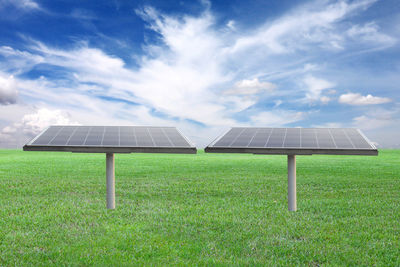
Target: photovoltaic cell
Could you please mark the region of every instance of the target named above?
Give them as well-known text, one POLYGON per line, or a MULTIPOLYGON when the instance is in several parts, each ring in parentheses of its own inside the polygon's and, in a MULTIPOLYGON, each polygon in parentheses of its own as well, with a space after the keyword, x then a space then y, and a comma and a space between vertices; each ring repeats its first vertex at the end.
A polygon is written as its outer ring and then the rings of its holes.
POLYGON ((173 146, 178 146, 176 147, 182 146, 186 146, 187 144, 187 142, 185 138, 174 128, 163 128, 163 130, 166 135, 171 142, 173 146))
POLYGON ((228 146, 234 142, 238 136, 239 135, 240 135, 243 130, 244 132, 244 129, 240 128, 232 128, 232 129, 228 131, 225 135, 223 139, 222 138, 214 145, 217 147, 228 146))
POLYGON ((59 131, 56 135, 49 143, 51 145, 55 144, 59 144, 66 145, 69 140, 69 139, 74 131, 75 131, 76 127, 69 127, 63 131, 59 131))
POLYGON ((249 143, 250 143, 257 131, 257 129, 253 128, 247 128, 243 130, 232 143, 231 146, 238 147, 247 147, 249 143))
POLYGON ((250 142, 248 146, 251 147, 263 147, 266 145, 270 135, 272 131, 272 129, 268 129, 259 128, 253 138, 250 142))
POLYGON ((282 147, 285 138, 286 130, 285 128, 274 128, 273 127, 272 132, 265 147, 273 147, 277 148, 278 147, 282 147))
POLYGON ((45 145, 49 143, 58 133, 62 128, 61 126, 55 126, 48 129, 48 130, 38 137, 35 141, 36 144, 41 145, 45 145))
POLYGON ((119 131, 120 137, 120 146, 137 146, 136 138, 134 129, 131 127, 120 127, 120 133, 119 131))
POLYGON ((301 138, 300 136, 301 142, 301 146, 299 147, 308 148, 313 148, 318 147, 317 139, 316 134, 316 130, 314 129, 307 129, 301 128, 301 138))
POLYGON ((217 152, 232 151, 237 152, 244 151, 250 153, 260 151, 267 153, 269 149, 275 151, 289 152, 295 150, 301 153, 301 150, 308 151, 307 153, 318 153, 318 151, 338 151, 345 151, 367 150, 371 150, 373 154, 376 149, 358 129, 336 128, 269 128, 237 127, 231 129, 225 134, 217 139, 206 148, 206 152, 217 152))
POLYGON ((150 135, 156 146, 172 146, 172 144, 164 132, 162 128, 150 128, 149 131, 150 135))
POLYGON ((95 146, 101 144, 103 139, 104 133, 104 126, 93 126, 91 128, 84 144, 86 146, 95 146))
POLYGON ((347 136, 344 130, 345 129, 331 129, 332 136, 337 147, 346 148, 355 148, 352 143, 350 139, 347 136))
MULTIPOLYGON (((68 146, 79 146, 83 145, 85 141, 89 131, 90 127, 86 126, 80 126, 82 127, 74 126, 76 127, 72 134, 67 143, 68 146)), ((65 127, 61 129, 61 133, 63 131, 67 131, 69 127, 65 127)), ((53 144, 56 145, 62 145, 60 144, 53 144)), ((47 145, 51 145, 50 143, 47 145)))
POLYGON ((115 126, 111 126, 109 127, 105 127, 104 135, 103 138, 101 146, 119 146, 120 140, 119 131, 119 127, 115 126))
POLYGON ((345 131, 347 135, 355 147, 359 148, 363 148, 366 149, 370 147, 370 144, 363 138, 359 138, 359 131, 358 133, 356 129, 345 129, 345 131))
POLYGON ((335 144, 329 129, 315 129, 316 133, 317 141, 318 145, 317 148, 337 148, 335 144))
POLYGON ((283 147, 295 147, 297 148, 301 146, 301 129, 299 128, 289 128, 286 130, 285 139, 283 145, 283 147))
POLYGON ((137 139, 137 145, 140 146, 147 147, 151 147, 155 145, 151 136, 150 135, 149 130, 146 128, 138 128, 136 129, 135 130, 135 135, 137 139))

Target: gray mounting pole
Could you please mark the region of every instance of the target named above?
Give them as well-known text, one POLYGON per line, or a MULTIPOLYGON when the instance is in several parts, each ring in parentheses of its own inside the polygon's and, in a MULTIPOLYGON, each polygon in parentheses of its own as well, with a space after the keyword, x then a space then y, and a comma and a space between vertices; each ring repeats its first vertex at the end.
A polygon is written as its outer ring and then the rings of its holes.
POLYGON ((115 171, 114 158, 114 154, 112 153, 106 153, 106 174, 107 180, 106 184, 107 194, 107 209, 115 209, 115 171))
POLYGON ((295 211, 297 210, 296 191, 296 156, 294 155, 288 155, 288 210, 291 211, 295 211))

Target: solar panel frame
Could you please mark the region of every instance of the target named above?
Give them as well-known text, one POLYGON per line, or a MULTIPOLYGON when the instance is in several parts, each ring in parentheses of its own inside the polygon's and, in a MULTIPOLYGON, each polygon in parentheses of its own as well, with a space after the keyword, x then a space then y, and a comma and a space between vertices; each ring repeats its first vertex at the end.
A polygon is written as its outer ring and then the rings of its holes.
POLYGON ((190 154, 194 154, 198 152, 194 144, 175 127, 147 126, 83 126, 59 125, 55 126, 49 126, 36 136, 23 147, 23 151, 59 151, 85 153, 167 153, 190 154), (135 129, 147 129, 149 136, 153 139, 148 129, 156 128, 161 130, 165 136, 169 141, 169 136, 163 129, 170 129, 174 137, 180 137, 180 142, 175 143, 170 140, 170 145, 159 146, 158 147, 154 141, 152 146, 142 146, 138 145, 136 133, 135 136, 135 145, 121 145, 121 127, 131 127, 135 133, 135 129), (88 139, 94 127, 103 127, 101 145, 87 145, 88 139), (61 132, 62 134, 63 127, 76 127, 72 132, 65 144, 61 145, 54 144, 50 144, 61 132), (114 138, 113 141, 107 140, 108 145, 103 145, 107 129, 112 132, 118 129, 118 145, 113 145, 110 143, 116 143, 114 138), (62 127, 53 136, 49 135, 49 141, 45 144, 41 143, 39 144, 35 144, 36 141, 50 131, 58 130, 58 127, 62 127), (84 132, 80 133, 80 138, 76 138, 75 145, 69 145, 71 139, 77 131, 79 129, 84 132), (87 127, 87 132, 83 129, 87 127), (83 143, 77 145, 76 143, 83 143))
MULTIPOLYGON (((220 136, 215 139, 205 148, 205 152, 210 153, 241 153, 264 154, 298 155, 326 154, 337 155, 378 155, 378 150, 359 129, 349 128, 279 128, 257 127, 233 127, 220 136), (253 137, 254 138, 261 129, 266 130, 271 130, 267 141, 264 147, 258 146, 250 146, 252 140, 249 140, 248 146, 234 146, 232 145, 234 141, 227 145, 223 138, 228 135, 234 129, 243 129, 242 132, 246 129, 252 129, 258 129, 253 137), (284 147, 286 140, 286 134, 288 133, 288 129, 300 129, 300 147, 284 147), (352 147, 337 147, 334 136, 332 136, 331 130, 342 130, 344 136, 345 134, 352 147), (301 134, 303 130, 309 131, 310 130, 314 130, 314 136, 310 135, 307 137, 314 137, 319 147, 314 147, 310 146, 304 147, 301 145, 302 139, 301 134), (355 147, 352 140, 348 135, 347 130, 356 130, 357 132, 364 142, 368 144, 368 148, 359 148, 355 147), (268 146, 270 139, 275 130, 282 133, 277 140, 279 141, 283 135, 283 131, 285 131, 281 146, 276 145, 272 146, 268 146), (331 139, 332 145, 319 146, 318 141, 317 130, 321 130, 320 132, 325 135, 326 141, 331 139), (219 144, 226 144, 224 145, 217 145, 219 144)), ((234 140, 235 140, 234 136, 228 136, 234 140)), ((236 139, 240 134, 240 132, 236 137, 236 139)))

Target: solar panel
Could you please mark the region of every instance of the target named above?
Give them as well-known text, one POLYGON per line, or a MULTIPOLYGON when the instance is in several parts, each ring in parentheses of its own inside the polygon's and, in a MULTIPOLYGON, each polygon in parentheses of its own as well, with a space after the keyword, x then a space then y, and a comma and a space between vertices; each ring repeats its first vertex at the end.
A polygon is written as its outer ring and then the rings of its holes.
POLYGON ((187 139, 174 127, 157 127, 135 126, 50 126, 31 141, 24 146, 24 150, 37 151, 60 151, 83 152, 110 153, 150 152, 151 153, 196 153, 196 147, 187 139))
POLYGON ((242 127, 234 127, 206 147, 205 152, 214 152, 267 154, 295 154, 299 155, 303 154, 307 155, 314 154, 333 154, 356 155, 375 155, 379 154, 376 148, 365 136, 359 129, 345 128, 264 128, 242 127))

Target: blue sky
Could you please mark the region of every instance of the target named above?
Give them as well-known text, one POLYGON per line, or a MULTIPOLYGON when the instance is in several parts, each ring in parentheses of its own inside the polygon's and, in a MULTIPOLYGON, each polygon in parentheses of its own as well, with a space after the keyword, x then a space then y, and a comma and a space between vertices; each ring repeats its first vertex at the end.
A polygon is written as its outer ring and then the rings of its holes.
POLYGON ((383 147, 400 147, 400 53, 400 2, 368 0, 348 1, 126 1, 114 0, 100 1, 0 0, 0 147, 18 147, 49 124, 116 125, 176 125, 201 148, 230 126, 297 127, 354 127, 362 129, 370 139, 383 147))

